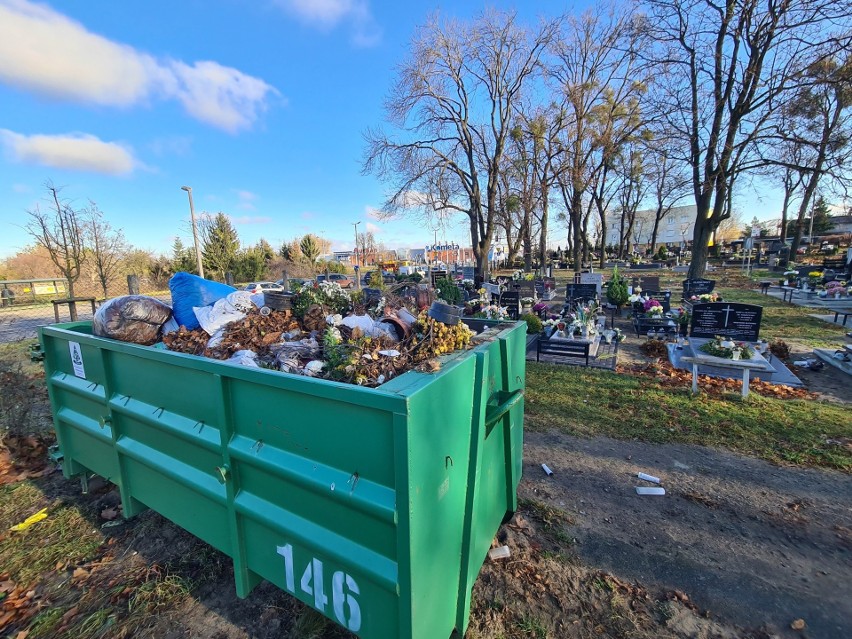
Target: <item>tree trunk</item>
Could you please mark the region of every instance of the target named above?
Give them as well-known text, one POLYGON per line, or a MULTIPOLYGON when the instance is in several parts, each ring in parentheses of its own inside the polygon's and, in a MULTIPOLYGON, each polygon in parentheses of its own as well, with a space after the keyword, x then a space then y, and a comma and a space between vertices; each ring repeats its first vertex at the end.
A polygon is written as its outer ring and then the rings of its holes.
POLYGON ((703 219, 699 218, 696 222, 693 238, 692 257, 688 274, 688 279, 695 279, 704 277, 707 264, 708 250, 708 244, 712 234, 712 223, 705 215, 703 219))
POLYGON ((655 215, 655 219, 651 239, 650 249, 652 257, 655 254, 658 234, 659 226, 661 219, 660 215, 662 211, 662 206, 658 205, 658 208, 655 215))
POLYGON ((780 235, 780 242, 782 246, 786 243, 787 233, 787 225, 788 223, 787 218, 789 202, 791 197, 790 190, 785 183, 784 197, 782 207, 782 211, 780 235))
POLYGON ((541 185, 542 199, 542 204, 541 227, 539 241, 540 265, 543 273, 545 273, 547 261, 547 228, 549 215, 548 196, 548 186, 544 180, 541 185))

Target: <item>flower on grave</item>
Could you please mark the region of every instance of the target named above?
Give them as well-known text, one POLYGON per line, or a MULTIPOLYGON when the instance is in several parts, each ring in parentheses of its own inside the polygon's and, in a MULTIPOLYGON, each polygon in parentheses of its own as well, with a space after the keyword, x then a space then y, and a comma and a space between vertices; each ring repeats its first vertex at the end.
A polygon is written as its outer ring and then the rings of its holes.
MULTIPOLYGON (((659 307, 662 311, 662 306, 658 300, 653 299, 649 299, 644 302, 643 307, 646 313, 649 312, 653 312, 650 310, 659 307)), ((655 312, 657 311, 652 311, 655 312)))
POLYGON ((629 296, 628 301, 631 303, 635 303, 639 302, 643 300, 642 296, 637 293, 633 293, 635 294, 629 296))
POLYGON ((682 325, 688 324, 691 316, 689 312, 685 309, 683 307, 679 307, 676 311, 676 322, 682 325))
POLYGON ((621 342, 625 340, 626 336, 621 329, 617 328, 613 329, 611 330, 613 330, 615 334, 613 338, 615 342, 621 342))
POLYGON ((530 297, 524 297, 520 299, 520 303, 523 305, 531 305, 535 302, 534 298, 530 297))
POLYGON ((548 304, 544 301, 540 301, 533 306, 533 310, 534 312, 539 313, 547 309, 548 308, 548 304))
POLYGON ((823 272, 819 271, 812 271, 808 273, 808 277, 813 278, 822 278, 823 276, 823 272))

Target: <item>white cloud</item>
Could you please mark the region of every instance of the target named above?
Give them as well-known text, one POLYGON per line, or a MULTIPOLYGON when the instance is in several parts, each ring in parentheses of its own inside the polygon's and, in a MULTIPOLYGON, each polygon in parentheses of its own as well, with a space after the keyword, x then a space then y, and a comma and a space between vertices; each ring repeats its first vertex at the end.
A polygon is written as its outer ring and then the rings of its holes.
POLYGON ((267 216, 248 216, 234 217, 230 216, 232 221, 236 224, 244 225, 257 224, 266 224, 272 222, 272 218, 267 216))
POLYGON ((278 4, 282 6, 286 11, 306 23, 324 30, 330 30, 342 22, 348 22, 351 29, 351 40, 356 46, 367 47, 376 45, 381 39, 381 30, 372 15, 367 0, 277 0, 278 4))
POLYGON ((259 197, 254 193, 246 190, 235 190, 239 200, 239 202, 236 207, 241 210, 252 211, 256 210, 256 206, 252 202, 259 197))
POLYGON ((250 127, 265 108, 268 96, 279 93, 264 81, 212 61, 202 61, 189 65, 182 61, 162 60, 89 31, 81 24, 46 6, 23 0, 0 0, 0 82, 28 91, 58 99, 116 107, 127 107, 148 102, 155 97, 178 100, 192 117, 232 133, 250 127))
POLYGON ((28 194, 32 192, 32 188, 29 185, 17 183, 12 185, 12 191, 18 194, 28 194))
POLYGON ((374 234, 378 234, 382 232, 382 228, 379 226, 370 222, 366 222, 366 231, 374 234))
POLYGON ((0 128, 0 142, 11 159, 18 162, 36 164, 63 169, 94 172, 112 175, 128 174, 140 166, 131 150, 115 142, 105 142, 94 136, 76 133, 60 135, 37 134, 28 136, 0 128))

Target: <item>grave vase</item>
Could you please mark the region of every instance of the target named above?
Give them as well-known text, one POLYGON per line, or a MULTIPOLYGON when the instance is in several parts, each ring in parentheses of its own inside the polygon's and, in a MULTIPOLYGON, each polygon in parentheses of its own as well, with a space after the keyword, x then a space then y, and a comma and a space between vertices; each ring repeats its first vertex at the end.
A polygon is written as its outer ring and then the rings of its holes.
POLYGON ((734 349, 732 352, 732 359, 736 361, 740 359, 741 354, 741 350, 739 349, 734 349))

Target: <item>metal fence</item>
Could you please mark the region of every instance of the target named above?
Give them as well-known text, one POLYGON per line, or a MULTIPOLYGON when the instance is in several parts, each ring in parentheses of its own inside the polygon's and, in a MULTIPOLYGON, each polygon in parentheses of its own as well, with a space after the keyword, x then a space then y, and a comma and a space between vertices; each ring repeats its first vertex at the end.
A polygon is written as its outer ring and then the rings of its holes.
POLYGON ((18 280, 0 280, 0 344, 35 338, 39 326, 61 322, 92 319, 94 309, 106 299, 130 293, 146 294, 171 302, 167 284, 150 277, 133 275, 110 284, 105 294, 102 286, 98 283, 81 279, 73 284, 73 300, 70 296, 71 288, 66 280, 59 278, 38 278, 18 280))

